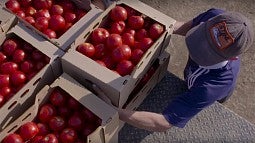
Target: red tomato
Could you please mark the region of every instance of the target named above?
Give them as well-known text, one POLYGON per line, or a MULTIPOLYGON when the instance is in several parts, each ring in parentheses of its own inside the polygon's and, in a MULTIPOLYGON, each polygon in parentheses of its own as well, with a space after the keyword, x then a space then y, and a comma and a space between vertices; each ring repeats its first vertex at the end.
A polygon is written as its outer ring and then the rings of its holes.
POLYGON ((50 17, 51 17, 48 9, 40 9, 37 13, 36 11, 35 17, 36 19, 40 17, 44 17, 48 19, 50 19, 50 17))
POLYGON ((124 44, 125 44, 132 48, 134 46, 135 40, 134 36, 132 34, 128 33, 124 33, 122 36, 123 45, 124 44))
POLYGON ((135 36, 136 31, 135 30, 130 28, 126 28, 124 31, 124 33, 129 33, 133 36, 135 36))
POLYGON ((35 66, 35 68, 38 72, 39 71, 47 64, 42 61, 38 61, 35 66))
POLYGON ((59 116, 55 116, 50 119, 48 124, 49 124, 50 129, 57 132, 63 130, 65 128, 66 124, 65 120, 63 120, 65 119, 59 116))
POLYGON ((65 13, 66 12, 73 12, 74 11, 76 7, 75 6, 72 2, 68 0, 63 0, 65 1, 62 1, 58 4, 61 5, 63 8, 65 13))
POLYGON ((139 16, 132 16, 128 18, 128 23, 129 27, 133 28, 134 29, 141 29, 142 28, 144 24, 144 20, 143 17, 139 16))
POLYGON ((115 62, 111 57, 112 56, 105 56, 102 60, 105 64, 107 68, 112 69, 114 68, 116 63, 115 62))
POLYGON ((84 10, 80 8, 76 8, 75 12, 77 17, 77 20, 81 19, 84 15, 86 15, 87 12, 84 10))
POLYGON ((131 60, 133 64, 134 62, 135 66, 140 60, 144 54, 144 52, 140 49, 136 49, 132 51, 131 60))
POLYGON ((37 123, 37 128, 38 126, 39 131, 37 135, 43 136, 47 135, 50 131, 48 125, 43 123, 37 123))
POLYGON ((35 68, 38 72, 39 71, 47 64, 42 61, 38 61, 37 63, 36 61, 35 68))
POLYGON ((134 67, 134 66, 131 61, 125 60, 120 61, 117 65, 116 70, 121 76, 123 76, 127 75, 131 73, 134 67))
POLYGON ((24 142, 20 135, 13 133, 11 134, 10 134, 3 139, 3 143, 24 143, 24 142))
POLYGON ((120 34, 124 31, 125 27, 125 22, 123 21, 119 21, 112 23, 110 30, 112 34, 113 33, 120 34))
POLYGON ((42 32, 47 35, 48 38, 53 39, 57 38, 57 36, 56 32, 50 29, 46 29, 46 30, 42 32))
POLYGON ((64 11, 62 6, 61 6, 57 4, 56 4, 52 6, 50 10, 50 14, 53 15, 62 15, 64 11))
POLYGON ((141 45, 140 49, 141 47, 141 51, 142 50, 145 52, 152 46, 153 42, 154 41, 150 38, 145 38, 143 39, 142 39, 140 43, 141 45))
POLYGON ((98 43, 96 44, 104 43, 108 36, 109 38, 110 34, 109 33, 106 29, 102 28, 97 28, 92 32, 91 37, 92 35, 91 39, 92 37, 92 41, 94 44, 98 43))
POLYGON ((67 128, 63 130, 60 135, 60 141, 63 143, 71 143, 76 141, 78 137, 77 134, 78 133, 74 130, 70 128, 67 128))
POLYGON ((49 9, 51 7, 53 2, 51 1, 53 0, 34 0, 33 3, 34 7, 38 10, 43 9, 49 9))
POLYGON ((12 92, 11 88, 7 86, 3 87, 0 89, 0 95, 4 96, 7 102, 7 100, 8 100, 10 95, 12 92))
POLYGON ((25 52, 32 53, 34 51, 34 47, 30 44, 26 42, 22 45, 24 46, 22 48, 25 52))
POLYGON ((123 60, 128 60, 131 56, 131 50, 129 46, 127 45, 122 45, 116 48, 112 51, 112 57, 114 61, 119 62, 123 60))
POLYGON ((18 65, 16 63, 12 62, 5 62, 1 64, 0 69, 3 75, 4 74, 11 74, 17 71, 18 69, 18 65))
POLYGON ((32 1, 33 0, 19 0, 21 6, 25 8, 31 5, 32 1))
POLYGON ((66 104, 67 99, 66 95, 61 92, 60 90, 56 89, 54 90, 53 90, 50 96, 50 102, 55 106, 64 106, 65 102, 66 104))
POLYGON ((36 27, 39 31, 43 31, 47 29, 49 25, 49 23, 48 18, 44 17, 38 17, 35 21, 35 25, 34 23, 35 29, 36 27))
POLYGON ((58 139, 57 139, 56 135, 52 134, 49 134, 47 135, 40 140, 40 143, 58 143, 58 139))
POLYGON ((68 99, 67 106, 71 109, 77 110, 81 108, 81 104, 75 99, 72 97, 71 97, 68 99))
POLYGON ((158 39, 163 32, 164 30, 163 26, 158 23, 154 23, 153 26, 152 24, 149 30, 149 33, 150 37, 154 40, 158 39))
POLYGON ((33 70, 34 64, 30 61, 23 61, 20 65, 20 70, 25 73, 29 73, 33 70))
POLYGON ((37 73, 36 71, 32 71, 32 72, 27 73, 27 79, 28 81, 32 79, 37 73))
POLYGON ((71 113, 71 109, 67 106, 63 105, 65 106, 62 106, 58 107, 58 113, 61 117, 65 118, 69 117, 71 113))
POLYGON ((84 124, 83 119, 79 113, 77 112, 73 114, 68 120, 68 127, 72 128, 77 131, 80 131, 83 127, 84 124))
POLYGON ((120 6, 115 6, 110 12, 110 18, 114 21, 125 21, 127 18, 127 13, 126 9, 120 6))
POLYGON ((16 87, 21 85, 25 83, 26 81, 26 77, 24 73, 20 71, 15 71, 17 72, 12 73, 10 77, 11 84, 15 86, 16 87))
POLYGON ((24 19, 26 15, 24 11, 20 10, 16 12, 16 15, 21 18, 23 19, 23 17, 24 19))
POLYGON ((3 62, 5 62, 7 57, 3 52, 0 52, 0 64, 3 62))
POLYGON ((50 104, 46 104, 42 106, 39 111, 38 116, 39 120, 43 123, 47 123, 50 119, 56 115, 56 110, 54 106, 50 104))
POLYGON ((2 95, 0 95, 0 107, 2 107, 4 105, 5 101, 5 97, 2 95))
POLYGON ((17 63, 18 63, 22 62, 25 58, 25 56, 26 56, 24 51, 20 49, 16 49, 18 50, 15 50, 12 56, 12 60, 17 63))
POLYGON ((137 41, 141 41, 144 37, 145 38, 149 37, 148 31, 145 29, 139 29, 135 34, 135 38, 137 41))
POLYGON ((85 119, 85 121, 90 122, 91 122, 95 121, 96 115, 92 112, 86 108, 84 107, 81 112, 81 113, 85 119))
POLYGON ((18 42, 16 40, 12 39, 8 39, 6 40, 5 40, 2 46, 4 54, 8 56, 12 55, 14 52, 18 47, 18 42))
POLYGON ((86 56, 92 58, 93 57, 95 53, 95 49, 93 45, 89 43, 83 43, 79 45, 76 50, 86 56))
POLYGON ((13 12, 15 13, 16 12, 20 10, 20 5, 18 1, 16 0, 8 0, 5 4, 6 8, 7 8, 13 12))
POLYGON ((55 31, 58 31, 64 28, 66 23, 64 18, 60 15, 53 15, 49 20, 49 28, 55 31))
POLYGON ((38 50, 34 50, 32 53, 32 58, 37 61, 40 61, 44 56, 44 54, 38 50))
POLYGON ((99 44, 95 46, 95 53, 94 57, 97 59, 101 59, 103 57, 107 54, 107 50, 104 44, 99 44))
POLYGON ((28 122, 24 124, 19 128, 19 133, 23 140, 24 139, 26 141, 32 138, 38 134, 39 130, 37 126, 34 122, 28 122))
POLYGON ((25 18, 25 22, 26 20, 29 24, 34 25, 35 24, 35 20, 32 16, 28 16, 26 17, 25 18))
POLYGON ((34 7, 30 6, 28 8, 27 7, 25 12, 27 17, 28 16, 34 16, 37 12, 37 11, 34 7))
POLYGON ((10 80, 9 76, 7 73, 6 75, 0 74, 0 87, 2 87, 9 86, 10 80))
POLYGON ((123 7, 126 9, 127 13, 127 17, 129 17, 134 15, 138 15, 142 14, 138 12, 132 8, 127 6, 123 7))
POLYGON ((43 138, 43 136, 36 136, 31 140, 28 142, 33 143, 40 143, 40 142, 43 138))
POLYGON ((64 18, 67 24, 68 23, 75 23, 77 20, 76 14, 71 12, 65 12, 64 14, 64 18))
POLYGON ((120 35, 118 34, 111 34, 106 40, 106 47, 111 50, 112 50, 122 45, 122 39, 120 35))

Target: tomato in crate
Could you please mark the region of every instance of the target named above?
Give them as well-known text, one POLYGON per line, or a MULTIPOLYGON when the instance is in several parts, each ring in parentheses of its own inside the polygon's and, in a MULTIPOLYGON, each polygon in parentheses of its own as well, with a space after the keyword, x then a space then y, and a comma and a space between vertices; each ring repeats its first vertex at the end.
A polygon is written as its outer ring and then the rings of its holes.
POLYGON ((27 82, 46 65, 49 63, 49 57, 48 57, 40 51, 22 39, 16 36, 10 36, 10 37, 5 39, 5 40, 1 46, 0 51, 0 91, 1 97, 2 99, 0 103, 0 107, 19 91, 27 82))

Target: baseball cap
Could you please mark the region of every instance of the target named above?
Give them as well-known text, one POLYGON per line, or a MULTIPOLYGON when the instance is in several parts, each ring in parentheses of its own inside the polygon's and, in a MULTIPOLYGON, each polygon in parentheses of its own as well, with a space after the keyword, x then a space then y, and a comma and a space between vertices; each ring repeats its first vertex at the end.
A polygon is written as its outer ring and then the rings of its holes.
POLYGON ((254 36, 252 24, 250 20, 240 13, 236 12, 225 12, 212 18, 205 22, 201 23, 193 28, 187 32, 185 39, 186 44, 189 51, 190 57, 199 65, 204 66, 208 66, 213 65, 237 56, 244 52, 252 45, 254 36))

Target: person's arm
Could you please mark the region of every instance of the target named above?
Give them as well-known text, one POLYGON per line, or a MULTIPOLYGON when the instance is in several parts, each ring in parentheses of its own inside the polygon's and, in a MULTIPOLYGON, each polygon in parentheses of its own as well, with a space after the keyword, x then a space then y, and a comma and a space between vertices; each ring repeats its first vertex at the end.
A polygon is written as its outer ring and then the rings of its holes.
POLYGON ((192 28, 192 20, 191 20, 187 22, 177 21, 176 22, 174 25, 173 34, 182 35, 180 36, 185 36, 188 31, 192 28))
POLYGON ((169 123, 162 114, 155 113, 151 112, 141 111, 136 111, 124 109, 120 109, 112 105, 111 101, 110 100, 101 89, 94 84, 93 83, 93 88, 99 98, 100 98, 117 110, 119 114, 119 119, 133 126, 138 128, 143 129, 150 131, 154 131, 159 132, 165 131, 171 127, 172 125, 169 124, 169 123))
POLYGON ((162 114, 155 113, 151 112, 141 111, 135 111, 124 109, 118 109, 119 116, 120 120, 121 120, 133 126, 138 128, 143 129, 150 131, 161 132, 165 131, 172 127, 171 123, 170 125, 169 123, 162 114))

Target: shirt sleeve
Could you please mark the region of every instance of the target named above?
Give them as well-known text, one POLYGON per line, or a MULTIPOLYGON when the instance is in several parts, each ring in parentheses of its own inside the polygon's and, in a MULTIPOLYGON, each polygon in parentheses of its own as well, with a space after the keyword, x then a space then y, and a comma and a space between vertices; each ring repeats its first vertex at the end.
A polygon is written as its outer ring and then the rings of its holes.
POLYGON ((201 87, 197 87, 193 88, 186 92, 182 94, 172 101, 162 113, 168 122, 174 126, 182 128, 185 126, 188 121, 203 109, 208 106, 212 104, 215 100, 210 99, 206 98, 209 97, 206 95, 208 95, 206 87, 200 86, 201 87))
POLYGON ((213 8, 210 9, 205 12, 200 14, 196 17, 193 19, 192 27, 199 25, 201 22, 204 22, 211 18, 220 14, 224 12, 224 10, 213 8))

